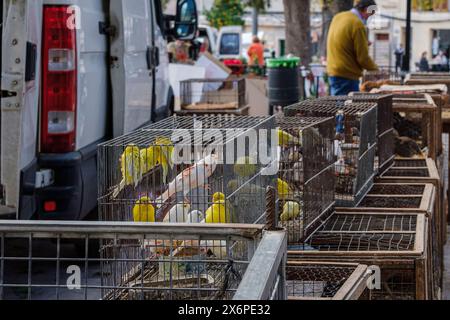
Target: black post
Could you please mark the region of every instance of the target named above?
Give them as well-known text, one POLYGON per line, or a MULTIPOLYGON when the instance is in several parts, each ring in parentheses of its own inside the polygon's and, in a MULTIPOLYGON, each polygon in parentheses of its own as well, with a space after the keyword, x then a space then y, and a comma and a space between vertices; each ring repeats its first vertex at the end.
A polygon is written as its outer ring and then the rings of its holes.
POLYGON ((406 31, 406 35, 405 52, 405 56, 404 56, 402 69, 405 73, 410 71, 411 59, 411 34, 412 32, 411 23, 412 1, 413 0, 406 0, 407 2, 407 12, 406 31))

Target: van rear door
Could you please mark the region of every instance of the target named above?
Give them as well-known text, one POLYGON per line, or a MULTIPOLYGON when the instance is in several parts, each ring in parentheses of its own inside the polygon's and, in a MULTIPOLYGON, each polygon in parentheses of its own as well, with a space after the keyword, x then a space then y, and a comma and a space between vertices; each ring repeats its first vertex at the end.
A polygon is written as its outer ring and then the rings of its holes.
MULTIPOLYGON (((36 166, 36 155, 38 135, 39 86, 40 82, 40 50, 42 23, 42 0, 3 0, 2 50, 1 55, 1 140, 1 159, 0 164, 2 193, 0 194, 1 202, 0 214, 14 212, 18 215, 19 201, 21 206, 33 205, 31 200, 28 204, 25 197, 21 199, 20 194, 21 176, 27 167, 36 166)), ((35 176, 33 172, 31 179, 23 179, 31 182, 30 190, 34 189, 35 176)))
POLYGON ((151 121, 153 104, 153 96, 154 74, 156 66, 155 52, 152 44, 153 26, 151 5, 149 0, 110 0, 111 42, 111 75, 113 95, 113 130, 114 136, 119 136, 130 132, 151 121))

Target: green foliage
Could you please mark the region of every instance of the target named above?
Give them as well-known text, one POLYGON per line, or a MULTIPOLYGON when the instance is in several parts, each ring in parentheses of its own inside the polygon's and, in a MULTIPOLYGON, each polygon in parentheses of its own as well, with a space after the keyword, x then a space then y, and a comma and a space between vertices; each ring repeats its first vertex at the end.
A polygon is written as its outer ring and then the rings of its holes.
POLYGON ((207 18, 211 25, 219 29, 224 26, 238 25, 239 26, 244 25, 243 15, 246 7, 258 8, 258 11, 263 12, 270 4, 270 0, 247 0, 243 1, 233 0, 215 0, 213 6, 211 10, 204 12, 207 18))
POLYGON ((219 29, 225 26, 230 26, 235 25, 240 26, 244 25, 243 14, 244 16, 244 5, 242 1, 236 0, 215 0, 213 7, 205 12, 206 16, 208 20, 212 26, 219 29))

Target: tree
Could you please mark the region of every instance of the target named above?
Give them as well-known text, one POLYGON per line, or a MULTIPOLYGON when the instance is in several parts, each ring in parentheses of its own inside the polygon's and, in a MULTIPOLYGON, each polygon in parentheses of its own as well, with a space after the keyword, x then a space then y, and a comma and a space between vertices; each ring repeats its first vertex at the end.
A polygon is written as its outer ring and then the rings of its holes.
POLYGON ((208 20, 212 26, 219 29, 225 26, 229 26, 233 25, 242 26, 244 25, 243 14, 244 16, 244 5, 241 1, 237 0, 215 0, 211 10, 207 10, 205 13, 208 20))
POLYGON ((304 0, 300 1, 294 0, 283 0, 285 17, 286 33, 286 43, 287 53, 290 53, 300 57, 303 65, 308 65, 311 61, 311 35, 310 12, 310 0, 304 0))

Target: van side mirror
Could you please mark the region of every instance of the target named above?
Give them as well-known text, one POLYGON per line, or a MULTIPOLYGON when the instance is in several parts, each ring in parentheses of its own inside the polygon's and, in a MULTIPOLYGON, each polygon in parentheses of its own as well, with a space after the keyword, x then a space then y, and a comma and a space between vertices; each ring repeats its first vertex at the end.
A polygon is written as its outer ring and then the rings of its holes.
POLYGON ((195 0, 177 0, 177 10, 175 19, 174 34, 177 39, 184 40, 194 40, 197 34, 198 24, 198 17, 196 4, 195 0))

